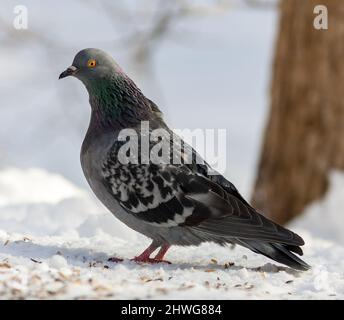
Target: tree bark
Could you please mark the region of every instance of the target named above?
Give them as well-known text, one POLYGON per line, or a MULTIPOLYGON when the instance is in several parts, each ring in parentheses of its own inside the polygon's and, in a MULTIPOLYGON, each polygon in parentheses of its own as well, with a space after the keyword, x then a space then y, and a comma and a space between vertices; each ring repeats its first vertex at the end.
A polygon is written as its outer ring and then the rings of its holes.
POLYGON ((323 196, 328 186, 328 173, 332 168, 344 169, 344 0, 283 0, 280 4, 280 22, 274 62, 271 92, 271 107, 262 150, 252 201, 255 207, 275 221, 283 224, 301 213, 308 204, 323 196), (312 24, 316 16, 313 12, 315 5, 325 5, 328 10, 328 30, 316 30, 312 24))

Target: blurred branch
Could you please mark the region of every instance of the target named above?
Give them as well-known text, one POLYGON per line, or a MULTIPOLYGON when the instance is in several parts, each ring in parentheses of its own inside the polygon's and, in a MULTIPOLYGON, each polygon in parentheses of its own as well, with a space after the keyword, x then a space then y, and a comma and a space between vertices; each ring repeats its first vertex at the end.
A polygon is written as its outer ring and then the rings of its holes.
POLYGON ((0 17, 0 27, 2 30, 5 37, 2 40, 2 45, 7 44, 9 45, 14 43, 18 44, 19 43, 24 44, 28 42, 34 42, 38 44, 47 49, 59 48, 63 47, 62 43, 55 42, 57 40, 52 41, 46 37, 42 34, 34 31, 32 29, 19 32, 17 30, 7 23, 0 17))
MULTIPOLYGON (((195 1, 185 0, 170 1, 172 2, 162 1, 155 1, 156 5, 154 9, 150 8, 140 9, 135 8, 135 19, 132 18, 133 16, 128 8, 123 8, 124 2, 121 6, 121 10, 118 10, 118 3, 107 1, 102 3, 103 9, 112 22, 118 21, 118 17, 121 16, 122 21, 128 19, 131 23, 130 27, 135 29, 134 31, 116 41, 116 46, 119 41, 123 47, 128 48, 132 51, 132 61, 141 69, 150 65, 151 60, 158 45, 173 31, 175 26, 179 20, 190 17, 219 14, 226 12, 230 8, 231 0, 223 0, 213 1, 206 4, 200 4, 195 1), (140 17, 145 16, 150 22, 148 26, 140 26, 141 21, 140 17), (146 11, 152 11, 149 13, 146 11)), ((150 1, 152 4, 154 1, 150 1)))
MULTIPOLYGON (((140 69, 145 69, 150 65, 157 47, 174 32, 179 21, 191 17, 198 17, 222 14, 228 11, 231 7, 235 7, 235 3, 240 3, 251 8, 271 8, 277 5, 277 0, 214 0, 206 2, 202 2, 193 0, 184 0, 166 1, 160 0, 138 1, 134 6, 132 2, 105 0, 97 2, 91 0, 80 0, 81 3, 88 6, 94 6, 103 10, 104 14, 112 23, 115 28, 123 28, 123 36, 119 39, 113 39, 116 43, 116 47, 120 46, 129 49, 132 62, 136 64, 140 69)), ((51 39, 38 32, 31 29, 23 32, 18 32, 0 17, 0 26, 3 32, 4 36, 2 43, 21 45, 25 45, 29 42, 33 42, 41 47, 50 53, 54 50, 64 48, 63 43, 59 43, 56 39, 51 39)))
POLYGON ((182 16, 182 9, 178 8, 176 11, 170 8, 159 11, 155 18, 153 23, 149 29, 143 32, 139 32, 132 36, 129 42, 130 43, 137 48, 134 51, 134 58, 138 64, 143 64, 147 63, 152 56, 153 51, 158 43, 169 33, 172 23, 173 23, 182 16))
POLYGON ((277 8, 279 1, 280 0, 244 0, 247 6, 254 8, 263 9, 273 9, 277 8))

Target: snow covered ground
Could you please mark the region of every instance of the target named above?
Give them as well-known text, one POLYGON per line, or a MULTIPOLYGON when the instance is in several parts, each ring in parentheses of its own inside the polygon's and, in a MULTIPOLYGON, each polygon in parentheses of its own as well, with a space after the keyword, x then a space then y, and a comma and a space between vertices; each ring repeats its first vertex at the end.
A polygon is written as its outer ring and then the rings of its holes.
MULTIPOLYGON (((304 237, 306 244, 304 248, 304 259, 314 267, 308 272, 297 272, 277 264, 242 248, 223 248, 209 243, 196 248, 172 247, 166 257, 172 264, 147 265, 135 263, 129 260, 145 248, 149 241, 126 227, 119 222, 99 204, 87 190, 81 190, 60 176, 38 169, 21 170, 9 168, 0 172, 0 298, 87 299, 91 298, 128 299, 144 298, 155 299, 344 299, 344 247, 333 242, 315 237, 312 222, 318 219, 307 220, 309 215, 315 215, 319 210, 309 208, 303 220, 293 224, 293 228, 304 237), (107 262, 110 256, 124 257, 124 263, 107 262)), ((332 188, 329 193, 316 207, 329 208, 334 201, 334 195, 339 195, 340 183, 344 178, 339 174, 333 174, 332 188)))

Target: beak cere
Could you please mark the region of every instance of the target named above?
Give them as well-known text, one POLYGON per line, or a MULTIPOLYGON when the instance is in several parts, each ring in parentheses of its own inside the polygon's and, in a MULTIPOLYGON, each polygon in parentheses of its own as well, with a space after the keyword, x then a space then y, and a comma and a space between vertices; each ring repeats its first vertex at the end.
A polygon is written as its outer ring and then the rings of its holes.
POLYGON ((69 67, 64 71, 60 74, 59 79, 60 79, 64 78, 68 76, 74 75, 78 70, 75 66, 71 66, 69 67))

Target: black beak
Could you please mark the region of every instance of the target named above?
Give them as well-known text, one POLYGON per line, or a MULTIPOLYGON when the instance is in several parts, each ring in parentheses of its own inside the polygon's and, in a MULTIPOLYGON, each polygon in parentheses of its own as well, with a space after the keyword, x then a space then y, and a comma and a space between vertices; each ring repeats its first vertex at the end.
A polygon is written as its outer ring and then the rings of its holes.
POLYGON ((71 66, 69 67, 64 71, 60 74, 59 79, 60 79, 64 78, 68 76, 74 75, 78 70, 75 66, 71 66))

